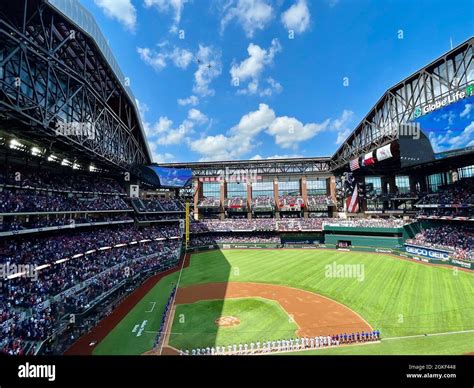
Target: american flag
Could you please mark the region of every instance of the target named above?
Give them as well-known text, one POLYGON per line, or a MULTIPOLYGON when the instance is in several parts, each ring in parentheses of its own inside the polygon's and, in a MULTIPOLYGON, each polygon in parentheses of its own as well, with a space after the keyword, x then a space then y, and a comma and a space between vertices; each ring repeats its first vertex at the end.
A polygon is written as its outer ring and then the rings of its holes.
POLYGON ((357 158, 355 159, 350 161, 350 170, 353 171, 354 171, 360 168, 359 159, 357 158))
POLYGON ((358 191, 357 184, 355 184, 353 191, 351 196, 346 198, 346 206, 347 212, 352 213, 357 213, 359 210, 359 204, 358 191))

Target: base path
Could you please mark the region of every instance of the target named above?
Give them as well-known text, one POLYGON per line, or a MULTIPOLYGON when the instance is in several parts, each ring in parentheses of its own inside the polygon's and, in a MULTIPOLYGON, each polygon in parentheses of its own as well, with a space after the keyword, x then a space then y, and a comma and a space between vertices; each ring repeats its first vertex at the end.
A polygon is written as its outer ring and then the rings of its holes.
POLYGON ((293 319, 299 328, 296 334, 300 337, 311 337, 323 335, 331 335, 373 330, 371 326, 359 315, 344 305, 326 297, 307 291, 295 288, 278 285, 244 282, 231 282, 227 283, 213 283, 190 286, 178 289, 175 304, 189 304, 204 300, 220 300, 230 298, 251 298, 258 297, 273 300, 279 303, 293 319))

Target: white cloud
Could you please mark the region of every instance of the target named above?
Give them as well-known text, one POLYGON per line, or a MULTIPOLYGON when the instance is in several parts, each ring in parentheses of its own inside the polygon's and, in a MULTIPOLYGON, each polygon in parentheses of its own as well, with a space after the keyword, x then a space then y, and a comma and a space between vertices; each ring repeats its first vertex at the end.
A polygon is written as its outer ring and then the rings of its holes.
POLYGON ((468 117, 469 119, 470 115, 470 114, 474 106, 474 104, 466 104, 464 109, 461 113, 460 116, 461 118, 468 117))
POLYGON ((175 48, 174 49, 170 55, 169 55, 175 66, 182 69, 186 69, 192 61, 193 59, 193 53, 185 49, 175 48))
POLYGON ((287 10, 282 14, 281 19, 284 26, 287 30, 292 30, 298 33, 302 33, 306 31, 309 27, 310 23, 310 12, 306 0, 298 0, 287 10))
POLYGON ((473 136, 474 138, 474 121, 472 121, 459 135, 451 137, 447 139, 447 143, 451 146, 450 149, 454 149, 463 147, 467 145, 467 146, 472 145, 473 141, 474 141, 473 136))
POLYGON ((145 7, 149 8, 150 7, 155 7, 159 12, 163 13, 174 12, 173 23, 171 27, 169 31, 176 32, 177 28, 181 20, 181 18, 185 3, 188 3, 188 0, 145 0, 144 3, 145 7))
MULTIPOLYGON (((153 67, 156 71, 160 71, 165 68, 170 60, 177 68, 186 70, 196 56, 198 62, 198 67, 194 74, 193 93, 202 96, 211 96, 215 94, 214 90, 210 88, 211 82, 222 73, 221 51, 211 46, 199 45, 199 48, 195 54, 189 50, 176 47, 172 49, 167 49, 168 43, 164 42, 158 45, 161 51, 156 51, 146 47, 137 47, 137 51, 141 59, 147 64, 153 67)), ((187 99, 181 99, 177 101, 181 105, 196 105, 198 101, 196 96, 192 96, 187 99)))
MULTIPOLYGON (((257 110, 242 116, 238 124, 231 128, 227 133, 203 137, 199 139, 187 139, 189 148, 201 155, 201 160, 229 160, 241 158, 250 152, 258 146, 257 137, 263 132, 273 137, 276 144, 285 149, 297 149, 298 144, 314 137, 324 131, 338 132, 338 138, 349 129, 348 125, 353 117, 353 112, 346 110, 342 112, 341 116, 335 119, 327 119, 319 123, 304 123, 293 117, 283 116, 277 117, 274 111, 266 104, 261 103, 257 110)), ((266 158, 271 159, 297 157, 304 157, 296 153, 280 155, 276 154, 266 158)), ((261 154, 257 154, 251 159, 262 159, 261 154)))
POLYGON ((221 20, 221 33, 226 28, 227 24, 234 20, 241 25, 247 37, 252 38, 256 30, 263 30, 273 17, 273 9, 267 0, 230 0, 225 4, 223 11, 223 16, 221 20))
POLYGON ((227 135, 221 134, 209 136, 194 140, 188 142, 190 149, 202 155, 201 161, 212 160, 230 160, 240 158, 252 150, 255 146, 255 137, 271 124, 275 118, 275 112, 265 104, 260 104, 259 109, 242 116, 238 124, 231 128, 227 135))
POLYGON ((441 115, 441 118, 448 121, 448 125, 447 128, 451 127, 454 123, 455 118, 456 120, 456 115, 454 111, 450 110, 448 112, 441 115))
POLYGON ((101 8, 107 17, 114 19, 118 21, 127 29, 131 31, 135 30, 137 18, 136 14, 136 10, 130 0, 94 0, 95 4, 101 8))
POLYGON ((173 122, 166 117, 160 117, 160 118, 156 126, 158 136, 157 143, 161 145, 174 145, 179 144, 183 142, 187 136, 193 132, 194 124, 191 120, 185 120, 176 128, 172 128, 173 122))
POLYGON ((258 110, 247 114, 242 117, 237 125, 233 127, 230 131, 233 134, 238 136, 247 138, 256 135, 266 128, 268 128, 275 119, 275 113, 268 105, 264 104, 260 104, 258 110))
POLYGON ((270 96, 274 93, 280 93, 283 89, 282 85, 277 81, 270 77, 269 76, 266 80, 268 86, 259 92, 259 95, 262 97, 266 96, 270 96))
POLYGON ((210 85, 214 79, 220 75, 222 71, 221 56, 220 51, 210 46, 199 45, 199 49, 196 55, 200 62, 198 68, 194 74, 194 79, 193 92, 201 96, 211 96, 215 94, 214 90, 210 88, 210 85))
POLYGON ((298 158, 303 158, 304 156, 300 154, 285 154, 281 155, 277 154, 271 156, 265 157, 263 157, 259 154, 257 154, 250 159, 251 160, 266 160, 279 159, 298 158))
POLYGON ((151 66, 156 70, 159 71, 166 67, 166 58, 163 54, 154 52, 148 48, 143 48, 137 47, 137 51, 141 59, 147 64, 151 66))
POLYGON ((343 111, 340 117, 332 120, 331 125, 331 129, 337 132, 336 144, 342 144, 346 139, 349 135, 353 129, 349 125, 353 119, 354 115, 354 112, 347 110, 343 110, 343 111))
POLYGON ((209 136, 188 142, 190 149, 202 155, 200 159, 201 161, 218 160, 229 160, 239 158, 246 150, 237 146, 234 142, 235 139, 221 134, 213 136, 209 136))
POLYGON ((313 137, 322 131, 328 128, 330 120, 328 119, 321 123, 314 123, 304 124, 295 118, 284 116, 282 117, 278 117, 270 126, 267 131, 267 133, 275 137, 275 143, 283 148, 296 148, 299 143, 313 137))
POLYGON ((188 115, 188 119, 198 124, 203 124, 207 122, 208 121, 208 117, 200 111, 196 109, 193 108, 189 110, 188 115))
POLYGON ((247 51, 249 56, 246 59, 239 63, 234 63, 230 70, 231 80, 231 84, 235 86, 240 86, 241 83, 248 82, 247 87, 243 89, 239 89, 238 94, 255 94, 259 93, 262 96, 272 95, 273 91, 281 92, 282 86, 271 77, 267 78, 268 87, 263 90, 259 89, 260 78, 265 68, 265 66, 273 64, 274 56, 281 51, 281 46, 278 39, 273 39, 271 45, 268 49, 264 49, 257 45, 252 43, 249 44, 247 51))
POLYGON ((179 144, 186 140, 187 136, 192 134, 196 125, 201 125, 209 121, 208 117, 198 110, 194 108, 188 111, 188 116, 179 126, 175 127, 173 121, 166 116, 162 116, 152 125, 146 121, 144 125, 148 140, 160 145, 166 146, 179 144))
MULTIPOLYGON (((275 113, 267 104, 260 104, 258 110, 248 113, 241 118, 238 124, 233 127, 225 134, 221 134, 204 137, 194 140, 188 140, 188 145, 190 149, 198 153, 202 156, 201 160, 227 160, 240 158, 247 154, 258 146, 257 140, 257 136, 264 131, 275 138, 275 143, 283 148, 295 148, 301 142, 313 137, 329 127, 331 120, 328 119, 321 123, 312 123, 304 124, 295 118, 285 117, 276 117, 275 113)), ((281 158, 286 157, 283 155, 275 155, 269 158, 281 158)), ((257 154, 254 158, 262 157, 257 154)))
POLYGON ((198 105, 199 101, 198 97, 191 95, 190 97, 182 99, 178 99, 177 102, 178 104, 182 106, 186 106, 189 105, 194 106, 198 105))
MULTIPOLYGON (((170 51, 163 49, 159 52, 154 51, 149 48, 145 48, 137 47, 137 51, 141 59, 147 64, 153 67, 157 71, 164 69, 167 65, 168 61, 170 61, 177 67, 184 70, 189 66, 193 59, 193 55, 191 51, 184 49, 176 47, 170 51)), ((167 45, 165 44, 163 45, 159 47, 162 48, 167 45)))
POLYGON ((161 153, 157 150, 159 149, 159 144, 155 142, 151 141, 149 141, 151 153, 152 153, 152 158, 153 162, 158 163, 172 163, 176 161, 174 155, 170 153, 167 152, 161 153))

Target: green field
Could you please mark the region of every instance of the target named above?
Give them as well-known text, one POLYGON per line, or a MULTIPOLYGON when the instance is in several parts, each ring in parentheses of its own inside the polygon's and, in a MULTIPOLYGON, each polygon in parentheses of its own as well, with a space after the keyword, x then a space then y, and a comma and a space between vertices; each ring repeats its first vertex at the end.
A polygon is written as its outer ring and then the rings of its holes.
MULTIPOLYGON (((342 303, 358 313, 375 328, 380 330, 384 338, 443 332, 474 330, 474 274, 442 267, 424 265, 382 254, 370 254, 362 252, 346 252, 326 250, 234 250, 223 251, 215 250, 192 255, 190 267, 183 270, 180 286, 185 286, 212 282, 241 281, 261 282, 291 286, 324 295, 342 303), (334 264, 362 265, 364 279, 352 277, 327 277, 326 266, 334 264)), ((165 301, 168 297, 172 281, 176 282, 178 274, 173 274, 161 280, 149 293, 95 349, 94 354, 140 354, 150 349, 154 339, 153 330, 157 330, 165 301), (141 324, 147 319, 145 331, 139 338, 132 331, 137 324, 141 324), (157 302, 153 312, 147 313, 152 302, 157 302)), ((444 353, 448 348, 457 353, 474 350, 474 345, 466 344, 466 333, 441 337, 426 337, 415 340, 393 340, 413 344, 409 354, 444 353)), ((364 350, 345 349, 337 350, 345 354, 363 352, 371 354, 401 354, 402 345, 384 343, 375 345, 364 345, 364 350)))
POLYGON ((244 298, 213 301, 202 301, 190 304, 178 305, 176 311, 170 338, 170 345, 178 349, 190 349, 197 347, 208 347, 245 343, 249 344, 257 338, 261 341, 269 341, 284 338, 298 338, 295 334, 298 326, 290 320, 288 315, 277 302, 259 298, 244 298), (218 328, 215 323, 216 319, 223 316, 239 317, 240 324, 234 327, 218 328))

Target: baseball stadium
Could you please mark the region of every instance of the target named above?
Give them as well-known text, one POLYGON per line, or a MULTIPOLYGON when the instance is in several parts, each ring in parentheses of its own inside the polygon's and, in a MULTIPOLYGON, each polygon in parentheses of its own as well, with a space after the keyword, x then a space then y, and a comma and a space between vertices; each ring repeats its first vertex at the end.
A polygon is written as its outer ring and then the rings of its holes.
POLYGON ((474 125, 469 115, 474 102, 474 37, 470 37, 393 85, 389 84, 332 154, 326 156, 155 163, 139 105, 95 17, 77 0, 15 0, 0 3, 0 306, 0 353, 8 355, 86 355, 211 356, 242 355, 462 355, 474 353, 474 125), (440 149, 442 142, 453 147, 440 149))

